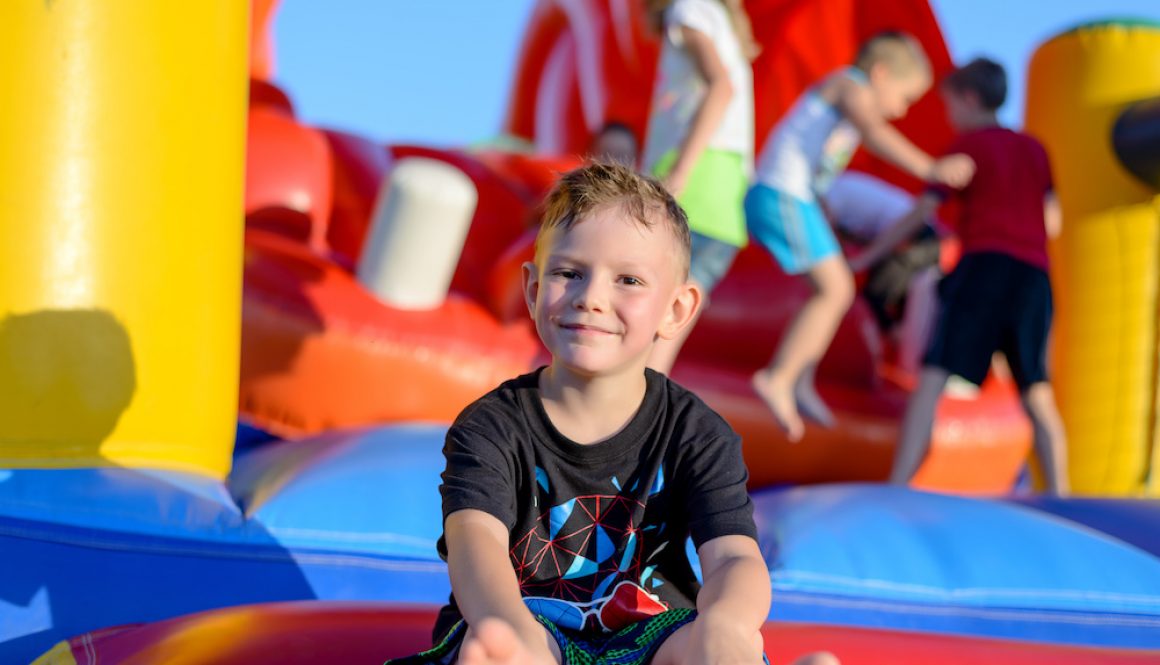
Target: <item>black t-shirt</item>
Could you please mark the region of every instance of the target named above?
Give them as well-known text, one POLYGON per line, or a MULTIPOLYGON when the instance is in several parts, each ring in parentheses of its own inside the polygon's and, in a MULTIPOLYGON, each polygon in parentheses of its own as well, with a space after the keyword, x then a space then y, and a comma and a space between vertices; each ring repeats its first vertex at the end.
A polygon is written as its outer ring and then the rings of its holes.
MULTIPOLYGON (((646 393, 638 412, 622 430, 606 441, 584 445, 564 437, 547 418, 538 390, 539 371, 508 381, 464 409, 448 432, 444 451, 446 462, 441 489, 444 518, 461 509, 477 509, 497 517, 510 531, 510 556, 526 603, 532 611, 552 619, 559 626, 587 632, 611 631, 671 608, 694 607, 699 587, 684 548, 690 534, 696 547, 716 537, 735 534, 757 538, 740 439, 727 423, 693 394, 657 372, 646 370, 646 393)), ((453 597, 441 613, 434 633, 441 636, 460 616, 453 597)), ((447 558, 444 538, 437 544, 441 556, 447 558)))

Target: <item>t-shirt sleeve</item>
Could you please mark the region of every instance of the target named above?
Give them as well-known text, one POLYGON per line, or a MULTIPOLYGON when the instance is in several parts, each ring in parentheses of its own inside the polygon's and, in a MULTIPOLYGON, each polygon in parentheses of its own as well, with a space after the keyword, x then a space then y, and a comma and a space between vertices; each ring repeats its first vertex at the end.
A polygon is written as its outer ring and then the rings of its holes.
POLYGON ((1045 147, 1036 140, 1036 145, 1040 159, 1044 184, 1044 190, 1045 194, 1054 191, 1054 183, 1050 163, 1050 159, 1045 147))
POLYGON ((683 40, 680 27, 688 27, 709 36, 716 45, 718 42, 717 33, 719 26, 713 11, 715 7, 707 6, 707 0, 677 0, 669 9, 665 18, 666 29, 671 40, 679 46, 683 46, 683 40))
POLYGON ((691 535, 695 546, 699 547, 709 540, 726 535, 744 535, 756 539, 757 533, 753 517, 753 504, 747 490, 748 472, 742 457, 740 437, 721 421, 719 431, 704 439, 704 443, 695 444, 684 462, 683 472, 687 488, 686 505, 691 535))
POLYGON ((467 416, 459 419, 448 431, 444 445, 445 467, 440 488, 444 521, 451 513, 466 509, 476 509, 492 515, 498 519, 510 530, 516 522, 515 453, 511 444, 502 444, 508 437, 487 418, 467 416))

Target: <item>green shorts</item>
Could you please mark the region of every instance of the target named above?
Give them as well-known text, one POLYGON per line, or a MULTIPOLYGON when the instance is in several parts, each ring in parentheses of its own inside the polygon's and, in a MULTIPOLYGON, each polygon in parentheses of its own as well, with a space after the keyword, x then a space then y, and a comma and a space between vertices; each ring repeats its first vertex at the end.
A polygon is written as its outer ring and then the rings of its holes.
MULTIPOLYGON (((696 611, 692 609, 674 609, 627 626, 616 632, 605 635, 580 634, 557 626, 542 616, 536 617, 556 640, 564 665, 648 665, 663 642, 679 629, 696 618, 696 611)), ((437 646, 415 655, 387 661, 387 665, 452 665, 457 659, 458 651, 466 632, 467 625, 461 620, 452 627, 437 646)))
MULTIPOLYGON (((690 230, 739 248, 748 245, 748 235, 744 214, 744 200, 748 187, 748 179, 743 156, 736 152, 713 149, 706 149, 698 159, 678 200, 689 219, 690 230)), ((660 178, 667 174, 675 161, 677 153, 673 150, 664 154, 653 168, 653 175, 660 178)))

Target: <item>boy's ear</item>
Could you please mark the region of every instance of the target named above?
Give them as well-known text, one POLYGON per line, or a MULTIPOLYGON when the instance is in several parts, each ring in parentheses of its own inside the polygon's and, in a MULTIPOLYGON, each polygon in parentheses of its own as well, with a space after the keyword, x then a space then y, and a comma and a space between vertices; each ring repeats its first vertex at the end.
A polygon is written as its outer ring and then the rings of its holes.
POLYGON ((977 91, 968 89, 960 93, 967 105, 973 109, 980 110, 984 108, 981 97, 977 91))
POLYGON ((660 338, 667 340, 677 338, 683 330, 693 322, 701 306, 703 298, 701 287, 690 281, 678 287, 675 295, 657 333, 660 338))
POLYGON ((539 287, 539 276, 538 269, 535 263, 531 262, 524 262, 522 265, 522 275, 523 289, 525 300, 530 316, 535 317, 535 305, 539 287))

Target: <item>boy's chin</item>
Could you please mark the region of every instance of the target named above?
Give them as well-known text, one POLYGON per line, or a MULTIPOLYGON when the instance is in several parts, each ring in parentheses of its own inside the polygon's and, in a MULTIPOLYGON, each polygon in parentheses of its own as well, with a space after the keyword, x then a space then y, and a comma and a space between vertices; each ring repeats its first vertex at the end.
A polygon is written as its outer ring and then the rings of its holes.
POLYGON ((571 374, 586 378, 597 378, 620 375, 637 370, 643 372, 647 358, 618 359, 593 357, 582 354, 562 354, 553 357, 552 365, 558 369, 564 370, 571 374))

